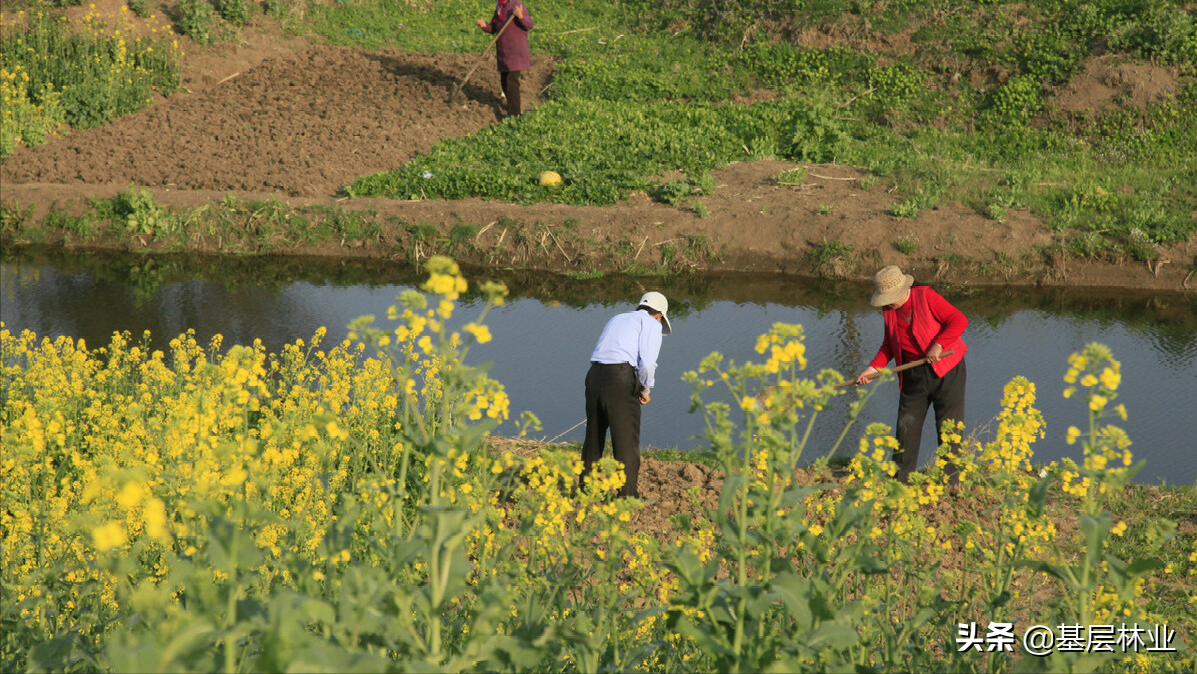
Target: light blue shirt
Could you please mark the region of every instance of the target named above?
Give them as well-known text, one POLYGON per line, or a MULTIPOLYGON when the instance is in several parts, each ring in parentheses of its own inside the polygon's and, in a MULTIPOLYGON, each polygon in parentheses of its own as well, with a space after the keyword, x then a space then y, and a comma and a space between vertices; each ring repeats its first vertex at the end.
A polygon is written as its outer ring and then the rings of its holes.
POLYGON ((635 367, 642 387, 649 390, 655 383, 654 376, 662 340, 662 324, 646 311, 637 310, 616 315, 608 321, 601 334, 590 358, 591 362, 606 364, 628 363, 635 367))

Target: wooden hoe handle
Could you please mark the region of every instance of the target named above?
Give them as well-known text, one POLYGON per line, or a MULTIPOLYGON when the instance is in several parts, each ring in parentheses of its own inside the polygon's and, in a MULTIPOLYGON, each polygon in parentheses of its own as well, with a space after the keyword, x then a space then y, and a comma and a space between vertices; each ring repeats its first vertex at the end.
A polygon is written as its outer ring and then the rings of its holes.
POLYGON ((514 19, 515 17, 513 13, 507 20, 495 35, 495 36, 481 54, 478 60, 473 67, 469 70, 465 76, 455 89, 454 96, 463 88, 465 84, 476 70, 482 63, 488 53, 514 19))
MULTIPOLYGON (((927 363, 927 358, 922 358, 891 369, 891 372, 898 372, 913 368, 927 363)), ((834 389, 839 389, 851 386, 856 385, 856 380, 855 379, 835 385, 834 389)), ((948 356, 954 353, 951 349, 941 352, 941 356, 948 356)), ((875 379, 877 375, 869 377, 870 380, 875 379)))

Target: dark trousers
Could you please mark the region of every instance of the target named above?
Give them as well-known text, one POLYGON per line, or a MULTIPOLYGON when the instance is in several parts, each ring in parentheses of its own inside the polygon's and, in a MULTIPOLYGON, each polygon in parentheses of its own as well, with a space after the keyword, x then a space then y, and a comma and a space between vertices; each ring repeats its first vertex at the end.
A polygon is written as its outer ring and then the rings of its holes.
POLYGON ((893 455, 893 460, 898 466, 897 478, 905 482, 910 473, 917 468, 923 428, 929 407, 934 406, 937 437, 944 423, 948 421, 960 421, 964 420, 966 377, 965 361, 961 361, 941 378, 927 364, 902 372, 903 380, 899 403, 896 436, 899 446, 893 455))
POLYGON ((501 87, 507 102, 507 114, 511 116, 517 116, 521 114, 521 105, 520 82, 521 71, 500 72, 501 87))
POLYGON ((638 497, 638 475, 640 460, 639 444, 641 413, 639 398, 640 385, 635 369, 629 364, 605 364, 593 363, 586 376, 585 391, 587 426, 582 451, 584 468, 580 479, 584 481, 595 463, 602 457, 608 429, 610 429, 614 456, 623 466, 626 480, 619 492, 620 496, 638 497))

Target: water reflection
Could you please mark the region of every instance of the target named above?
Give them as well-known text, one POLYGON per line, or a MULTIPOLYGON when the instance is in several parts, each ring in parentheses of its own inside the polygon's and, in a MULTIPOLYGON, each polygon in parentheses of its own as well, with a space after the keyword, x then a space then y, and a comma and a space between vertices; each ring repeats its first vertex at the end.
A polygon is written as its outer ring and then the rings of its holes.
MULTIPOLYGON (((555 275, 477 271, 470 278, 502 280, 512 289, 512 301, 488 317, 495 340, 472 351, 477 362, 491 361, 491 374, 507 386, 514 410, 531 410, 543 421, 543 437, 580 441, 584 416, 582 384, 593 344, 605 321, 649 288, 660 288, 669 295, 675 334, 665 339, 653 401, 644 413, 643 441, 650 445, 696 447, 704 423, 687 412, 690 393, 679 378, 713 350, 737 362, 761 359, 752 349, 756 337, 777 321, 804 325, 811 372, 827 367, 854 374, 873 354, 881 337, 881 315, 867 304, 870 289, 866 284, 824 282, 769 275, 693 276, 664 281, 617 277, 582 282, 555 275)), ((0 319, 11 329, 29 328, 43 335, 84 337, 92 347, 104 345, 113 331, 150 332, 158 348, 190 327, 203 342, 220 332, 228 345, 261 339, 271 351, 327 325, 330 339, 344 338, 347 323, 366 313, 382 317, 395 296, 421 279, 416 270, 392 265, 249 260, 216 262, 186 258, 125 259, 91 255, 48 259, 27 254, 7 257, 0 266, 0 319)), ((1131 413, 1125 425, 1137 457, 1148 459, 1139 481, 1192 484, 1197 478, 1194 393, 1197 389, 1197 299, 1190 296, 1076 290, 940 288, 969 318, 969 386, 966 424, 982 429, 996 416, 1004 384, 1020 373, 1036 383, 1049 434, 1036 445, 1037 461, 1049 461, 1080 452, 1062 441, 1068 425, 1084 426, 1083 402, 1061 398, 1067 355, 1094 341, 1108 344, 1123 363, 1121 398, 1131 413)), ((898 391, 893 383, 883 386, 859 422, 858 431, 873 420, 893 425, 898 391)), ((827 447, 837 437, 849 397, 842 396, 816 427, 812 447, 827 447)), ((456 319, 467 322, 481 308, 478 298, 467 298, 456 319)), ((934 443, 928 428, 923 447, 934 443)))

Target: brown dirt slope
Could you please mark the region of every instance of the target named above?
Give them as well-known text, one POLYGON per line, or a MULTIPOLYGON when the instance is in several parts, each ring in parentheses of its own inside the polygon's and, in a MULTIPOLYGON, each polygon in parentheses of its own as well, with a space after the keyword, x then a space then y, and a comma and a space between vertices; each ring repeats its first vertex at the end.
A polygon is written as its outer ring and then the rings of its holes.
POLYGON ((31 183, 137 184, 141 186, 226 191, 275 191, 288 196, 331 196, 358 176, 387 170, 429 150, 438 139, 471 135, 495 121, 498 97, 480 86, 467 87, 468 105, 448 105, 445 92, 470 68, 468 57, 360 51, 341 47, 307 46, 296 52, 267 59, 195 93, 181 93, 137 113, 91 129, 77 131, 44 146, 19 148, 3 164, 0 177, 6 184, 31 183))
MULTIPOLYGON (((1045 283, 1181 290, 1197 252, 1197 239, 1162 252, 1163 265, 1119 265, 1045 259, 1038 247, 1052 242, 1050 230, 1029 213, 1013 211, 1000 223, 953 202, 925 211, 912 220, 886 214, 899 197, 883 183, 869 185, 862 170, 840 165, 809 166, 803 185, 780 185, 774 177, 793 163, 742 161, 715 172, 717 192, 680 208, 653 202, 642 192, 615 206, 602 208, 542 204, 523 206, 474 199, 455 201, 338 200, 338 191, 357 177, 393 168, 429 149, 440 139, 470 135, 499 120, 502 110, 494 64, 482 64, 465 89, 465 105, 449 105, 448 92, 475 62, 475 55, 429 55, 323 46, 288 34, 261 18, 236 40, 204 49, 185 43, 184 91, 161 99, 140 112, 89 130, 78 130, 35 148, 22 147, 0 163, 0 200, 44 216, 51 208, 82 211, 88 197, 109 197, 133 184, 150 189, 159 204, 190 209, 231 194, 241 199, 279 198, 296 207, 319 205, 372 209, 381 219, 438 224, 446 230, 462 222, 485 228, 504 217, 545 228, 535 255, 500 250, 511 243, 497 226, 476 241, 484 256, 475 261, 563 270, 582 270, 633 250, 637 262, 658 263, 663 251, 700 241, 709 254, 689 256, 688 268, 775 271, 865 279, 882 264, 900 264, 924 278, 967 283, 1045 283), (822 261, 817 254, 830 241, 850 247, 850 256, 822 261), (567 221, 575 223, 571 240, 548 228, 567 221), (898 240, 917 241, 915 252, 899 252, 898 240)), ((388 245, 364 247, 347 242, 285 253, 410 258, 402 236, 390 236, 388 245)), ((551 76, 552 63, 538 57, 525 83, 526 108, 535 108, 551 76)), ((120 1, 100 0, 96 11, 119 12, 120 1)), ((1134 73, 1119 71, 1120 82, 1134 73)))

